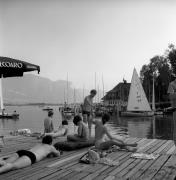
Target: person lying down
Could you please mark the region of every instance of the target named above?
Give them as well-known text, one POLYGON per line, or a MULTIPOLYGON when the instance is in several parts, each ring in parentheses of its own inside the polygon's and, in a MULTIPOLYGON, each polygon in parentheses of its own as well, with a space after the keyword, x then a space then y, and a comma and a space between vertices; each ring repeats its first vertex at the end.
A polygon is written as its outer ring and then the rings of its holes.
POLYGON ((43 142, 36 145, 30 149, 28 150, 19 150, 15 153, 8 157, 2 157, 0 160, 0 174, 4 173, 5 172, 22 168, 29 166, 30 166, 35 163, 40 161, 47 157, 47 156, 51 154, 56 157, 60 156, 60 151, 56 150, 54 146, 52 144, 52 140, 53 140, 52 136, 46 135, 48 136, 43 137, 42 141, 43 142))

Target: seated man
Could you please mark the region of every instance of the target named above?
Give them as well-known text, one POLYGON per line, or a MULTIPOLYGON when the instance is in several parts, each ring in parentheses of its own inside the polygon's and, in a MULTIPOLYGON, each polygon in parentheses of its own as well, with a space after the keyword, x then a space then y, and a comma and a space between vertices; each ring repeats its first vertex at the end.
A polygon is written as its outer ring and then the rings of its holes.
POLYGON ((94 121, 95 120, 91 121, 95 124, 95 148, 97 148, 99 150, 106 150, 113 146, 113 145, 120 146, 118 147, 126 149, 130 151, 134 151, 138 150, 136 148, 137 144, 135 143, 131 144, 127 144, 123 142, 123 141, 113 137, 112 136, 108 131, 107 127, 105 126, 106 122, 108 122, 110 118, 111 117, 107 114, 104 114, 102 117, 101 121, 98 120, 94 121), (106 134, 109 139, 107 140, 105 140, 105 136, 106 134))
POLYGON ((67 136, 67 140, 70 141, 87 141, 89 137, 88 128, 84 122, 83 122, 81 117, 78 115, 76 115, 73 120, 73 122, 77 127, 78 125, 78 134, 70 135, 67 136))
POLYGON ((44 135, 46 136, 47 135, 51 135, 53 138, 62 136, 66 136, 68 133, 68 122, 69 121, 65 120, 63 122, 62 120, 62 125, 59 127, 57 131, 49 133, 45 133, 44 135))
POLYGON ((60 152, 56 150, 54 146, 52 144, 52 137, 50 136, 46 136, 42 139, 42 143, 39 144, 35 146, 29 150, 20 150, 15 153, 6 159, 6 157, 1 159, 0 162, 0 174, 8 171, 23 168, 29 166, 35 163, 36 162, 40 161, 49 155, 52 154, 55 156, 60 156, 60 152))

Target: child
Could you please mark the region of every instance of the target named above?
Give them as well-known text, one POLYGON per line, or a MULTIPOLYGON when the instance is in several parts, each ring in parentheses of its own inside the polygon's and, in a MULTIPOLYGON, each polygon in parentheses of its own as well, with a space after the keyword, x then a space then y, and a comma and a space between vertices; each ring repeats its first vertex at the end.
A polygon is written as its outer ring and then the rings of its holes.
POLYGON ((48 135, 52 136, 54 138, 62 136, 66 136, 68 133, 68 122, 69 121, 66 120, 62 121, 62 124, 57 131, 49 133, 46 133, 44 134, 45 136, 48 135))
POLYGON ((88 129, 86 125, 82 120, 82 118, 78 115, 76 115, 73 120, 73 122, 77 127, 78 125, 78 134, 71 135, 67 136, 67 139, 70 141, 87 141, 89 137, 88 129))
POLYGON ((100 121, 97 120, 92 122, 95 124, 95 147, 100 150, 106 150, 113 146, 114 145, 119 146, 121 148, 127 149, 127 150, 131 151, 135 151, 138 149, 136 148, 137 144, 136 143, 132 144, 127 144, 123 142, 123 141, 113 137, 112 136, 108 131, 107 127, 105 126, 106 122, 108 122, 110 118, 111 117, 107 114, 104 114, 101 121, 100 121), (109 139, 110 140, 105 140, 104 138, 106 134, 109 139))

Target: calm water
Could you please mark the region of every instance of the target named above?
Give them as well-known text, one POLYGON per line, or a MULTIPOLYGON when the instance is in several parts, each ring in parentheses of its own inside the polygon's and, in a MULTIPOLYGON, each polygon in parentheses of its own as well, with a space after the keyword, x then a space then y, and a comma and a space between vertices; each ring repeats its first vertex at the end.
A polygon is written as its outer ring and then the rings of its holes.
MULTIPOLYGON (((120 135, 128 137, 128 136, 132 137, 147 138, 170 139, 172 139, 172 116, 164 117, 137 118, 117 117, 113 116, 115 117, 112 117, 110 123, 109 121, 108 127, 111 131, 112 134, 117 136, 120 135)), ((7 112, 13 112, 15 109, 20 115, 19 119, 16 120, 12 119, 0 119, 0 134, 9 134, 10 131, 19 130, 17 129, 27 128, 31 130, 33 132, 43 132, 43 121, 44 119, 47 115, 47 111, 43 111, 41 107, 37 106, 10 106, 5 108, 9 111, 7 112)), ((61 121, 61 116, 58 107, 53 107, 54 111, 54 116, 53 121, 55 129, 60 125, 61 121)), ((69 125, 70 133, 73 133, 76 129, 73 125, 72 120, 69 120, 69 125)))

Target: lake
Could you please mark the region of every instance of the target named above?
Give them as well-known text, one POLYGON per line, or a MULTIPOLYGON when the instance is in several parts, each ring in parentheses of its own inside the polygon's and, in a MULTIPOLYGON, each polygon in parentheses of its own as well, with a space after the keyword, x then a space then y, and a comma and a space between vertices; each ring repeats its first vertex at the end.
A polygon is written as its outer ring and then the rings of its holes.
MULTIPOLYGON (((135 118, 119 117, 113 116, 112 118, 111 116, 111 120, 107 125, 113 135, 118 136, 145 138, 149 138, 168 139, 166 140, 172 139, 172 116, 162 117, 144 117, 146 118, 140 117, 135 118)), ((9 107, 4 107, 6 108, 8 112, 13 112, 15 110, 20 114, 19 119, 0 119, 0 134, 5 134, 3 135, 9 134, 10 131, 12 131, 25 128, 29 129, 33 132, 43 132, 43 121, 44 119, 47 115, 47 111, 42 111, 42 107, 36 106, 7 106, 9 107)), ((54 114, 53 121, 55 129, 61 124, 61 115, 59 111, 59 107, 53 106, 52 106, 54 110, 54 114)), ((75 133, 76 129, 73 124, 72 119, 68 121, 69 125, 70 133, 75 133)), ((94 130, 91 131, 94 132, 94 130)))

